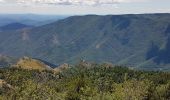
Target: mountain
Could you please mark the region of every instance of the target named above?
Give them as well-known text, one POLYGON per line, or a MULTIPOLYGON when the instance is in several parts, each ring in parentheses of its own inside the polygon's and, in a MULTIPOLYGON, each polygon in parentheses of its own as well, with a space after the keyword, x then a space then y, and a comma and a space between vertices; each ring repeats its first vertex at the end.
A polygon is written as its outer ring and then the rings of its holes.
POLYGON ((170 21, 170 14, 146 14, 124 15, 110 15, 102 16, 94 15, 78 16, 74 16, 54 22, 55 23, 48 24, 23 31, 23 30, 18 31, 6 32, 0 32, 0 53, 16 57, 29 56, 34 58, 38 58, 51 63, 56 64, 61 64, 65 63, 74 64, 82 59, 87 61, 98 62, 110 62, 117 65, 124 65, 131 66, 138 69, 151 70, 170 70, 170 21))
POLYGON ((25 69, 31 69, 31 70, 33 69, 36 70, 34 69, 39 70, 52 70, 52 68, 49 68, 51 67, 38 60, 27 57, 23 57, 25 58, 21 58, 15 65, 12 66, 15 67, 25 69))
POLYGON ((26 28, 30 28, 34 26, 29 26, 24 24, 18 23, 10 23, 12 24, 8 24, 1 27, 0 28, 1 31, 12 31, 26 28))
POLYGON ((31 26, 39 26, 51 23, 52 22, 56 21, 60 19, 62 19, 68 17, 65 15, 46 15, 30 14, 0 14, 0 27, 6 25, 13 23, 19 23, 31 26))

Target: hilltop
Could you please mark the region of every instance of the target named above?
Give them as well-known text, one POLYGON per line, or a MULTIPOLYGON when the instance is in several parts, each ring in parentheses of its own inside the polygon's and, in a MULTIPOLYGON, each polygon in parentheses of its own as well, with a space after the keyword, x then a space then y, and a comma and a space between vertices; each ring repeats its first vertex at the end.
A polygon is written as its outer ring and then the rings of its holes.
POLYGON ((38 60, 27 57, 25 57, 21 58, 14 66, 13 64, 13 67, 18 68, 24 69, 35 70, 52 70, 52 68, 44 63, 38 60))

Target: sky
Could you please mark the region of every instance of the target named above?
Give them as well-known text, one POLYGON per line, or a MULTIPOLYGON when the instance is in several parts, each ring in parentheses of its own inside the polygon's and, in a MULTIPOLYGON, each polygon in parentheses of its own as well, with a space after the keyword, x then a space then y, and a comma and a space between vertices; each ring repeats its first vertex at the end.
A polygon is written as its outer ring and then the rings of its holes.
POLYGON ((67 15, 75 15, 94 14, 102 15, 111 14, 132 14, 151 13, 170 13, 170 0, 0 0, 0 13, 7 14, 5 13, 12 14, 26 14, 30 13, 37 14, 48 14, 67 15))

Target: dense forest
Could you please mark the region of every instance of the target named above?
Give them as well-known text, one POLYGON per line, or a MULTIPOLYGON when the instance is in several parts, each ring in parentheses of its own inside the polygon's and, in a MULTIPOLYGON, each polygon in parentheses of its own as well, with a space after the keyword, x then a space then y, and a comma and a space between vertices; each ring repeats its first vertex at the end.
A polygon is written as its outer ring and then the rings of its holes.
MULTIPOLYGON (((32 27, 37 24, 28 24, 20 22, 8 24, 0 27, 0 54, 7 55, 16 58, 20 58, 26 56, 43 60, 51 63, 57 65, 63 64, 64 63, 75 64, 79 62, 79 59, 83 59, 87 61, 92 61, 97 63, 110 62, 114 64, 130 66, 144 70, 154 70, 158 71, 161 70, 165 71, 170 70, 170 34, 170 14, 166 13, 156 13, 154 14, 138 14, 116 15, 89 15, 71 16, 60 20, 54 21, 53 19, 52 23, 47 24, 39 25, 42 23, 39 23, 38 27, 32 27)), ((34 17, 35 19, 39 20, 43 19, 40 17, 34 17)), ((21 17, 20 21, 21 20, 26 17, 21 17)), ((27 21, 31 23, 33 21, 27 21)), ((5 20, 2 20, 3 23, 5 20)), ((1 23, 1 17, 0 20, 1 23)))
POLYGON ((80 63, 73 66, 65 67, 60 68, 60 71, 48 70, 33 70, 14 68, 6 68, 0 69, 0 100, 170 100, 170 72, 157 72, 149 71, 135 70, 131 68, 118 66, 114 66, 110 64, 104 63, 106 64, 98 64, 84 63, 80 62, 80 63))

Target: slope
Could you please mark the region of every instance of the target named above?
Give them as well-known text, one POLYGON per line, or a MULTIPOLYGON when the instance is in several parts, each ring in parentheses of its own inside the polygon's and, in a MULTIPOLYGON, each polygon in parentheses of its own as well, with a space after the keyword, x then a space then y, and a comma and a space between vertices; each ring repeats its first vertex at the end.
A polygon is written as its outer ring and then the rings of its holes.
POLYGON ((36 70, 34 69, 39 70, 52 70, 52 68, 49 68, 51 67, 38 60, 27 57, 23 57, 25 58, 21 58, 14 66, 13 64, 13 67, 25 69, 34 70, 32 69, 36 70))
POLYGON ((12 31, 26 28, 30 28, 34 26, 29 26, 24 24, 18 23, 10 23, 12 24, 8 24, 1 27, 0 28, 1 31, 12 31))
POLYGON ((26 39, 23 39, 23 31, 7 32, 0 32, 0 53, 1 53, 13 56, 30 56, 34 58, 38 58, 55 64, 69 63, 73 64, 77 62, 81 59, 89 61, 100 62, 111 62, 115 64, 131 66, 135 66, 138 68, 149 70, 165 70, 169 69, 170 60, 168 59, 169 53, 168 49, 169 47, 169 38, 168 40, 170 34, 169 30, 170 22, 170 14, 141 14, 137 15, 113 15, 101 16, 95 15, 77 16, 73 16, 53 23, 30 29, 26 33, 26 39), (156 49, 158 51, 155 54, 153 53, 156 49))

